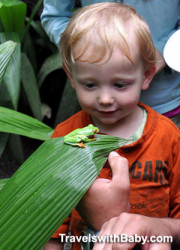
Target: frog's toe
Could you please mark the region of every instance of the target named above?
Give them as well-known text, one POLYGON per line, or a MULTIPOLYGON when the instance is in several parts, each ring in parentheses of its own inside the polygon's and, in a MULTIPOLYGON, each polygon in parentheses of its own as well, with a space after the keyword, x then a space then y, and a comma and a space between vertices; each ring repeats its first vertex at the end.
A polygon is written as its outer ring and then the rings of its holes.
POLYGON ((81 143, 78 143, 78 146, 82 148, 86 148, 86 147, 83 142, 79 142, 81 143))

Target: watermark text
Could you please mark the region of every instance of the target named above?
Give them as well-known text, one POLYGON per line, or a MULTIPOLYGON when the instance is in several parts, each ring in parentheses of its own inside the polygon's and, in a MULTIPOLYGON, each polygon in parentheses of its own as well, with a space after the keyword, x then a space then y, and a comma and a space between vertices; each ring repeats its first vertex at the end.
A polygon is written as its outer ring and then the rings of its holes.
POLYGON ((140 236, 136 234, 131 236, 130 236, 126 234, 122 234, 118 235, 114 234, 101 236, 96 235, 80 236, 71 236, 73 235, 68 236, 65 234, 59 234, 61 243, 62 242, 67 243, 83 242, 86 243, 88 242, 97 243, 140 243, 143 245, 147 243, 172 243, 173 241, 173 237, 171 236, 150 236, 152 237, 144 236, 140 236))

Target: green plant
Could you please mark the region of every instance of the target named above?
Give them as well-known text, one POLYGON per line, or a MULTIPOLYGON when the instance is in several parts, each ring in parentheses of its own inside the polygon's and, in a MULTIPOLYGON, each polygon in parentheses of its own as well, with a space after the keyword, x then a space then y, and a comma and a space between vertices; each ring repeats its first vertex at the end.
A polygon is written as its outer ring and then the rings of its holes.
POLYGON ((8 65, 8 64, 15 49, 17 44, 11 41, 8 41, 0 45, 0 84, 2 80, 8 65))
POLYGON ((36 152, 29 157, 4 186, 0 193, 0 208, 1 212, 0 223, 0 240, 2 249, 40 249, 51 237, 51 236, 63 222, 73 209, 98 175, 110 152, 118 148, 121 144, 120 138, 102 135, 97 135, 97 140, 86 144, 86 149, 70 146, 63 143, 63 137, 50 139, 43 143, 36 152))
POLYGON ((45 140, 49 139, 52 134, 54 130, 45 124, 38 120, 32 117, 27 115, 7 108, 1 107, 0 108, 0 131, 2 132, 16 134, 39 140, 45 141, 45 140))
MULTIPOLYGON (((15 41, 17 45, 13 53, 4 77, 0 85, 0 105, 6 107, 16 110, 19 110, 19 103, 21 98, 21 106, 26 106, 30 107, 31 112, 34 117, 42 121, 44 116, 43 109, 44 105, 41 101, 37 76, 39 71, 46 77, 51 72, 61 66, 60 58, 58 64, 56 59, 56 67, 52 66, 48 72, 44 72, 43 69, 38 68, 37 64, 36 41, 43 49, 45 45, 50 50, 50 56, 53 54, 57 55, 57 49, 48 39, 45 33, 42 29, 39 21, 32 20, 43 1, 44 0, 39 0, 28 18, 27 13, 27 4, 19 0, 0 0, 0 44, 10 40, 15 41), (34 34, 34 32, 37 36, 34 42, 34 34), (32 28, 33 30, 33 36, 32 33, 32 28)), ((0 157, 7 143, 7 140, 12 140, 11 144, 17 144, 16 151, 12 154, 17 156, 17 160, 21 163, 23 162, 23 152, 19 136, 13 137, 7 135, 1 134, 1 138, 5 138, 4 140, 0 140, 0 157)))
MULTIPOLYGON (((17 44, 11 41, 8 41, 0 45, 0 84, 2 80, 8 66, 10 60, 15 49, 17 44)), ((1 155, 4 149, 8 139, 8 134, 0 133, 1 140, 0 141, 0 155, 1 155)))

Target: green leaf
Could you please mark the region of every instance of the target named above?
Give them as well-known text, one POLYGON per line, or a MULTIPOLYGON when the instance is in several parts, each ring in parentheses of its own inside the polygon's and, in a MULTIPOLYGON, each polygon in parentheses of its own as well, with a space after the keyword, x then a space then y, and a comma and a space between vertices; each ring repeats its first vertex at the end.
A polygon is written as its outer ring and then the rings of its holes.
POLYGON ((17 44, 11 41, 8 41, 0 45, 0 82, 1 82, 8 65, 8 64, 15 49, 17 44))
POLYGON ((97 140, 86 144, 86 148, 72 147, 63 143, 63 137, 50 139, 41 145, 36 152, 29 157, 6 184, 0 193, 0 209, 1 213, 0 220, 0 240, 2 249, 15 250, 41 249, 43 246, 71 212, 88 189, 98 175, 110 152, 120 147, 121 143, 120 139, 115 137, 102 135, 97 135, 97 140))
POLYGON ((55 120, 55 126, 61 122, 64 121, 71 116, 80 110, 81 108, 77 99, 76 93, 74 89, 71 86, 71 84, 69 80, 67 79, 63 93, 58 109, 55 120))
POLYGON ((7 87, 14 109, 18 109, 17 108, 20 92, 20 65, 21 67, 20 57, 21 53, 20 44, 17 44, 17 46, 11 58, 5 74, 4 77, 4 81, 7 87))
POLYGON ((42 46, 41 47, 46 49, 49 48, 53 54, 58 53, 58 49, 56 45, 50 41, 49 37, 47 35, 42 27, 41 22, 36 20, 37 21, 32 20, 31 25, 34 30, 35 30, 39 37, 40 38, 35 41, 37 45, 38 44, 42 46))
POLYGON ((22 47, 22 53, 25 53, 27 57, 28 57, 30 61, 32 66, 33 66, 34 72, 37 74, 38 69, 39 71, 38 66, 37 53, 34 43, 35 43, 34 38, 35 37, 33 37, 28 33, 26 37, 27 37, 25 41, 23 42, 22 47))
POLYGON ((32 21, 38 10, 42 4, 43 2, 43 0, 38 0, 35 6, 34 7, 29 19, 24 31, 21 39, 22 43, 26 38, 26 36, 30 27, 32 21))
POLYGON ((5 179, 0 179, 0 192, 2 189, 5 185, 9 179, 7 178, 5 179))
POLYGON ((7 87, 3 80, 2 81, 0 85, 0 106, 6 107, 12 109, 13 109, 13 108, 10 96, 9 95, 9 91, 8 93, 7 87))
POLYGON ((39 72, 38 78, 38 82, 39 88, 40 88, 43 82, 47 76, 47 75, 56 70, 62 68, 62 61, 61 61, 59 53, 55 53, 57 54, 54 54, 48 57, 43 64, 39 72))
POLYGON ((27 5, 24 3, 20 1, 14 0, 10 0, 12 1, 3 1, 0 7, 0 19, 3 26, 5 32, 16 32, 19 36, 20 38, 23 29, 24 27, 25 18, 27 9, 27 5))
POLYGON ((17 33, 13 32, 1 32, 0 35, 0 43, 3 43, 7 41, 11 40, 17 43, 20 43, 19 37, 18 37, 17 33))
POLYGON ((31 109, 33 114, 37 119, 42 120, 41 103, 39 92, 39 89, 37 83, 35 74, 32 66, 26 54, 22 53, 21 56, 21 78, 24 90, 29 103, 31 109))
POLYGON ((19 135, 11 134, 8 141, 8 147, 13 157, 20 166, 24 161, 24 155, 22 145, 21 139, 19 135))
MULTIPOLYGON (((20 90, 20 77, 21 59, 21 48, 20 43, 17 43, 17 45, 12 55, 6 71, 3 79, 7 87, 14 109, 17 109, 18 102, 19 98, 20 90)), ((11 40, 9 39, 16 41, 18 40, 17 34, 15 33, 0 33, 0 42, 4 42, 6 40, 11 40)))
POLYGON ((2 107, 0 107, 0 132, 4 132, 9 133, 21 135, 32 138, 40 140, 45 140, 49 139, 53 132, 53 129, 36 119, 16 111, 2 107))
POLYGON ((0 133, 0 158, 6 146, 9 136, 7 133, 0 133))

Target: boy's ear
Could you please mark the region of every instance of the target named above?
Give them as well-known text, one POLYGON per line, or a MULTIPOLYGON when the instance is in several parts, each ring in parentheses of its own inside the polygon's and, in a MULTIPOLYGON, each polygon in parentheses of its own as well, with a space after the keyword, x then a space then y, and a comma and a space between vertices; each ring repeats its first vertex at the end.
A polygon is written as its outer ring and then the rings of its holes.
POLYGON ((74 87, 74 83, 73 79, 72 74, 71 75, 64 64, 63 63, 63 68, 66 73, 66 74, 68 78, 71 83, 72 88, 76 88, 74 87))
POLYGON ((144 90, 148 89, 149 86, 151 81, 152 81, 152 80, 154 76, 156 71, 156 67, 154 66, 150 67, 149 67, 145 70, 144 75, 144 80, 142 86, 142 90, 144 90))

